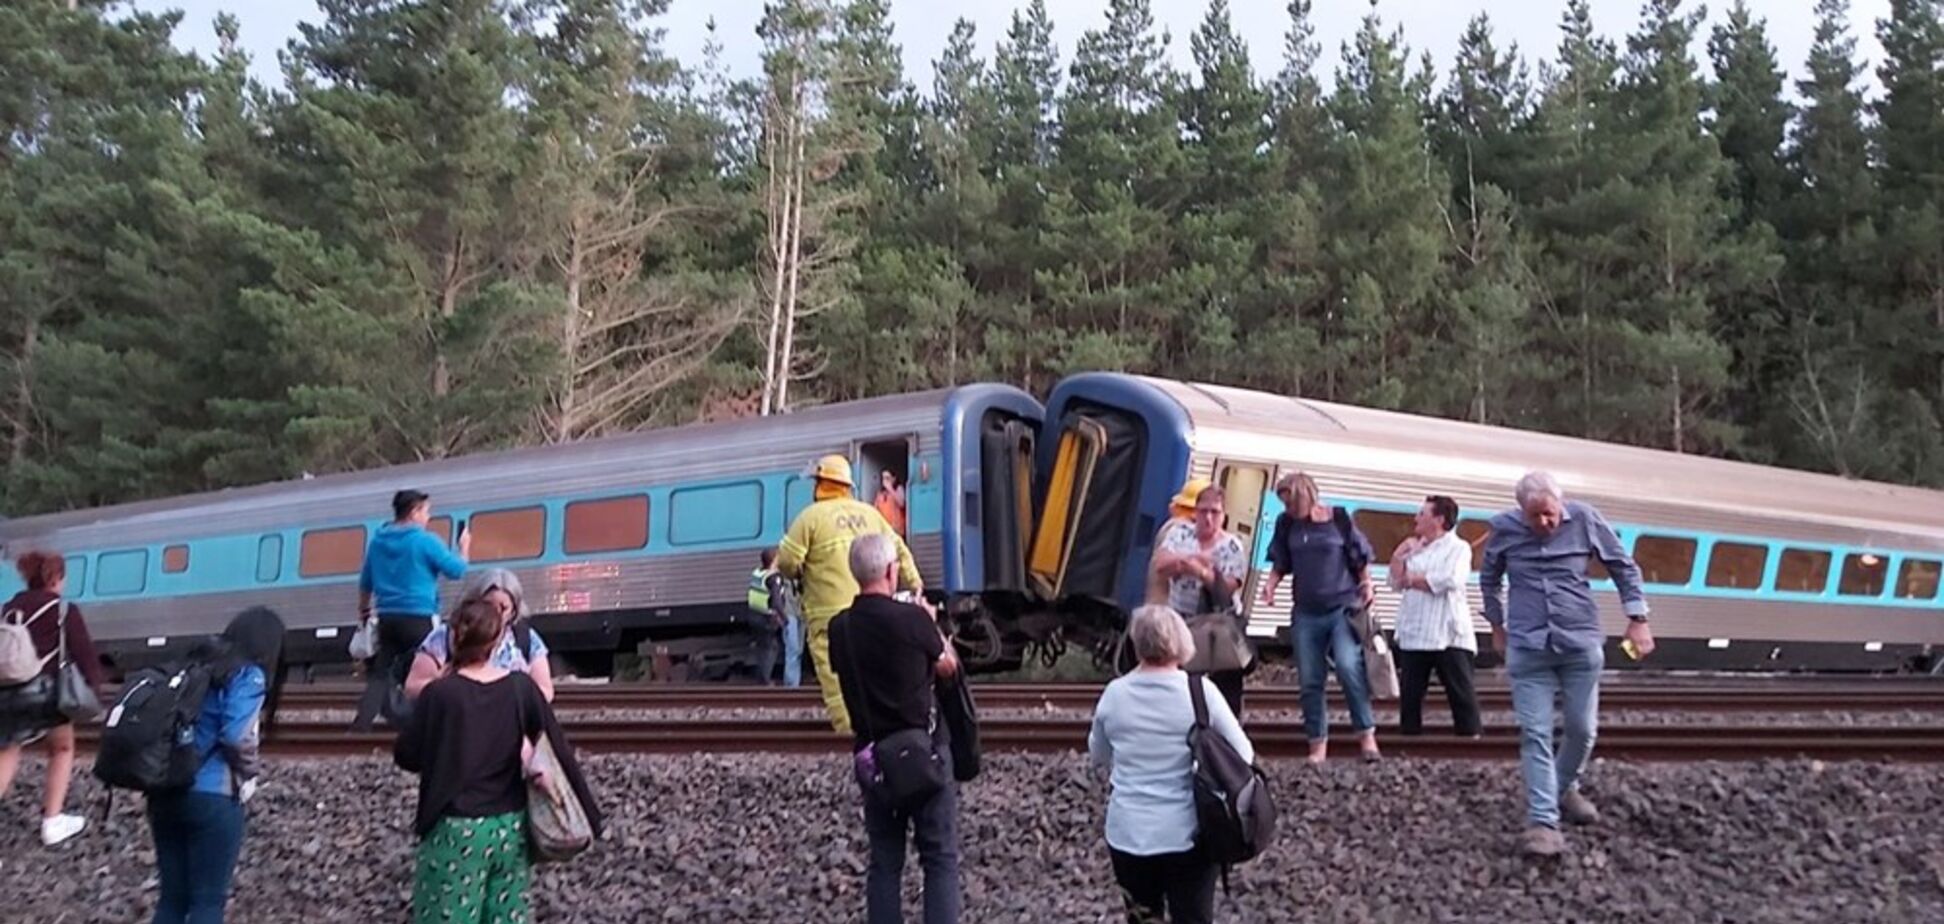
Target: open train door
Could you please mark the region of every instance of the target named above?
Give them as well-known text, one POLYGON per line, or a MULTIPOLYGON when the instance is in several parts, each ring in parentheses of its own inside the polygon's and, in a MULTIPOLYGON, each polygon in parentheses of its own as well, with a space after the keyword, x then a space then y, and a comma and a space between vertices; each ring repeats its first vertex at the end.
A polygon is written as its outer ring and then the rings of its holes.
POLYGON ((1030 609, 1025 557, 1031 540, 1036 457, 1044 407, 1024 391, 1007 386, 982 384, 955 388, 946 403, 943 431, 943 481, 944 587, 961 661, 973 672, 1003 670, 1017 665, 1028 640, 1018 627, 1019 614, 1030 609))
MULTIPOLYGON (((1247 554, 1245 561, 1255 562, 1266 536, 1261 535, 1262 516, 1272 477, 1271 467, 1263 463, 1239 460, 1221 459, 1216 462, 1213 483, 1223 489, 1227 529, 1238 536, 1247 554)), ((1250 567, 1237 601, 1242 612, 1247 615, 1256 599, 1259 577, 1256 569, 1250 567)))

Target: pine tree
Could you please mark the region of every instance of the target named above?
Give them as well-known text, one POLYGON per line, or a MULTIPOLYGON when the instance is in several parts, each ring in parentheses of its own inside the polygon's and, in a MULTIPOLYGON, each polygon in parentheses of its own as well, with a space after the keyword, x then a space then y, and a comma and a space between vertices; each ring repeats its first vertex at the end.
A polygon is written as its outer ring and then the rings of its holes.
POLYGON ((1412 359, 1427 345, 1418 337, 1428 322, 1444 237, 1441 226, 1447 182, 1439 165, 1433 164, 1424 127, 1422 101, 1406 74, 1407 51, 1398 32, 1386 33, 1375 11, 1366 16, 1353 44, 1346 45, 1330 109, 1336 128, 1326 229, 1335 316, 1325 330, 1331 397, 1379 406, 1400 407, 1405 404, 1412 359))
POLYGON ((1044 242, 1058 204, 1049 200, 1054 149, 1059 134, 1055 107, 1060 84, 1059 54, 1043 0, 1030 0, 1024 12, 1015 11, 1007 35, 997 46, 993 65, 991 121, 972 132, 983 170, 994 189, 993 219, 987 230, 988 246, 975 256, 971 271, 976 286, 992 300, 979 333, 988 366, 998 377, 1031 390, 1051 389, 1050 363, 1060 348, 1061 334, 1037 280, 1041 270, 1053 264, 1044 242))
POLYGON ((1891 387, 1914 390, 1931 406, 1933 417, 1944 416, 1944 23, 1937 0, 1892 0, 1890 17, 1879 24, 1878 32, 1886 57, 1877 74, 1883 90, 1876 107, 1883 202, 1884 252, 1894 272, 1886 306, 1896 313, 1886 319, 1902 340, 1887 356, 1891 387))
POLYGON ((1241 383, 1291 394, 1323 393, 1331 363, 1319 355, 1328 288, 1324 275, 1323 193, 1330 127, 1316 70, 1319 48, 1314 36, 1311 0, 1290 0, 1283 61, 1269 92, 1268 180, 1258 200, 1265 218, 1257 225, 1256 238, 1262 264, 1263 303, 1253 315, 1239 322, 1241 383))

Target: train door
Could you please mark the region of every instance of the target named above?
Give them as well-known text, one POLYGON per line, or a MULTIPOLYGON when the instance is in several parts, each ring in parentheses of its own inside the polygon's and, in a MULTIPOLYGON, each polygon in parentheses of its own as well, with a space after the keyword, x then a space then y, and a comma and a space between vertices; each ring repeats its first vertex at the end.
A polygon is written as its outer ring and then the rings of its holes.
MULTIPOLYGON (((1229 460, 1217 460, 1214 483, 1223 489, 1227 529, 1238 536, 1247 555, 1244 561, 1255 562, 1263 537, 1259 535, 1263 508, 1272 477, 1271 467, 1260 463, 1229 460)), ((1246 575, 1237 601, 1246 614, 1255 599, 1258 576, 1252 567, 1246 575)))
POLYGON ((1018 592, 1027 589, 1027 552, 1033 532, 1033 474, 1037 422, 994 411, 986 414, 980 430, 980 464, 983 476, 976 510, 980 527, 985 589, 1018 592))
POLYGON ((860 441, 853 445, 855 492, 856 498, 878 508, 901 534, 909 537, 909 508, 913 459, 916 449, 915 435, 900 436, 860 441))
POLYGON ((1083 597, 1107 600, 1117 599, 1131 529, 1155 530, 1151 517, 1138 517, 1141 482, 1145 461, 1146 430, 1139 418, 1130 412, 1077 401, 1050 436, 1057 440, 1044 484, 1040 486, 1039 514, 1028 559, 1027 577, 1033 589, 1045 599, 1083 597))

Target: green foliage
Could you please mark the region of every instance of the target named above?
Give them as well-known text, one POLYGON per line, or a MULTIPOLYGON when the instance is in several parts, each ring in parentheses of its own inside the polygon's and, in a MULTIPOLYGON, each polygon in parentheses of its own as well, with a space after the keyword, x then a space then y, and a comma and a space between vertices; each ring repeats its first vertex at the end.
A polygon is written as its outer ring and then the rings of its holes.
POLYGON ((1442 74, 1372 10, 1323 80, 1310 0, 1290 0, 1281 61, 1253 63, 1226 0, 1210 0, 1179 73, 1147 0, 1102 0, 1102 22, 1063 57, 1043 0, 1026 0, 990 49, 961 21, 921 90, 908 80, 888 0, 773 0, 756 36, 714 36, 702 61, 673 61, 659 35, 667 0, 321 0, 273 86, 252 81, 231 18, 218 20, 219 53, 202 60, 170 46, 177 19, 112 2, 0 4, 0 448, 8 513, 103 503, 754 412, 779 394, 774 355, 786 339, 784 407, 991 379, 1043 392, 1068 371, 1125 369, 1891 480, 1937 484, 1944 480, 1944 25, 1936 0, 1894 0, 1875 32, 1884 47, 1869 100, 1845 0, 1816 0, 1817 39, 1790 93, 1757 5, 1735 2, 1706 29, 1693 2, 1646 0, 1636 32, 1617 41, 1596 33, 1590 0, 1568 0, 1553 53, 1533 61, 1473 19, 1442 74), (738 82, 721 70, 720 48, 752 37, 763 43, 764 72, 738 82))

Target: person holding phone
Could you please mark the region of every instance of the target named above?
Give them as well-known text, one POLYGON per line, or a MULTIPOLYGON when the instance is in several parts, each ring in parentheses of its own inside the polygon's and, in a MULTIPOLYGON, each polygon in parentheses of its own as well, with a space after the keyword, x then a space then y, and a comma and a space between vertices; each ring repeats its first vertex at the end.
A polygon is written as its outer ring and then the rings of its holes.
POLYGON ((380 712, 385 710, 395 688, 401 692, 415 653, 431 631, 438 608, 438 581, 442 577, 456 581, 465 576, 471 539, 459 523, 456 554, 425 528, 431 518, 430 496, 408 488, 393 495, 394 520, 377 531, 366 553, 359 580, 359 624, 377 619, 378 650, 367 672, 367 685, 351 730, 369 731, 380 712))

